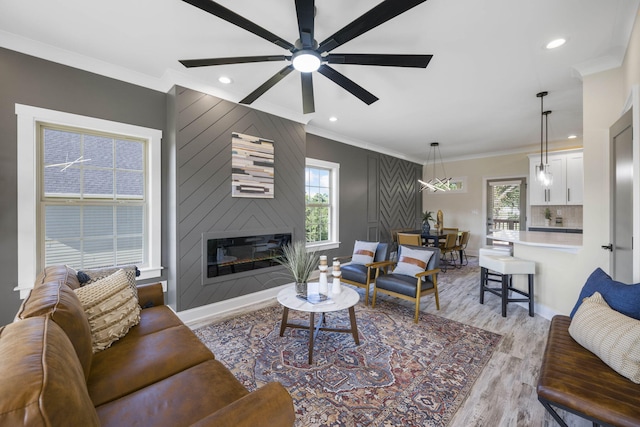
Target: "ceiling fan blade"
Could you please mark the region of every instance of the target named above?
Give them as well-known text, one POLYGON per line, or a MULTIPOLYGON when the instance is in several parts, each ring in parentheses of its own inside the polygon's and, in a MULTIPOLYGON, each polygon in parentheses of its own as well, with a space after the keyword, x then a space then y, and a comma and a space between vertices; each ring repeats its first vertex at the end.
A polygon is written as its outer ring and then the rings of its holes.
POLYGON ((297 0, 295 1, 300 38, 303 48, 308 49, 314 48, 314 28, 315 6, 315 0, 297 0))
POLYGON ((378 100, 379 98, 369 92, 342 74, 327 65, 322 65, 318 70, 318 72, 325 76, 364 102, 369 105, 378 100))
POLYGON ((182 0, 209 13, 250 32, 285 49, 290 50, 294 48, 294 45, 243 17, 213 1, 207 0, 182 0))
POLYGON ((367 65, 384 66, 405 67, 426 68, 432 58, 433 55, 416 55, 394 54, 328 54, 325 59, 328 63, 337 64, 350 64, 367 65))
POLYGON ((188 68, 196 67, 220 65, 234 64, 273 61, 283 61, 291 57, 280 55, 266 55, 264 56, 232 57, 224 58, 195 59, 185 60, 178 60, 181 64, 188 68))
POLYGON ((321 42, 317 51, 321 53, 328 52, 349 41, 382 24, 410 9, 426 1, 427 0, 386 0, 347 25, 325 40, 321 42))
POLYGON ((312 73, 300 73, 301 75, 302 90, 303 108, 303 113, 306 114, 315 112, 313 86, 312 73))
POLYGON ((294 70, 293 67, 294 66, 290 65, 285 67, 279 71, 273 76, 259 87, 239 102, 245 104, 250 104, 272 87, 294 70))

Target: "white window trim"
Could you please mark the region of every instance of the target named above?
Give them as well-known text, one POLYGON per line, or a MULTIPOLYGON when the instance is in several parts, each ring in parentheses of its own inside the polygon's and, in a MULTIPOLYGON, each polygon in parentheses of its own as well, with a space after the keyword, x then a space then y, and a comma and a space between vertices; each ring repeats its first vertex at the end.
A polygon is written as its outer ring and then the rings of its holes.
POLYGON ((154 129, 41 108, 16 103, 15 108, 17 120, 18 236, 18 285, 16 289, 20 291, 21 298, 25 298, 34 283, 37 273, 37 257, 39 245, 36 232, 38 195, 36 181, 38 164, 37 151, 37 122, 42 122, 63 125, 137 137, 148 140, 147 148, 148 164, 147 180, 149 211, 147 227, 149 255, 149 266, 142 269, 138 280, 150 279, 160 277, 162 269, 161 262, 161 145, 162 131, 154 129))
POLYGON ((340 243, 339 238, 339 179, 340 165, 341 164, 322 160, 310 158, 306 158, 306 163, 305 167, 313 167, 329 169, 331 170, 331 204, 333 208, 331 212, 331 221, 334 225, 331 229, 331 234, 329 242, 315 243, 307 243, 307 249, 311 251, 324 250, 339 248, 340 243))

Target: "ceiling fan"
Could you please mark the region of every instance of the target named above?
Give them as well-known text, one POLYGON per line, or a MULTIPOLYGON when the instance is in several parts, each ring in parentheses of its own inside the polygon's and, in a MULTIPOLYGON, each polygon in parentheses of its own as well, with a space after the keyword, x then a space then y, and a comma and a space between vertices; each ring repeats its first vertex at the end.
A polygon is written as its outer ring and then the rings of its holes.
POLYGON ((292 61, 259 87, 239 102, 245 104, 250 104, 285 77, 295 69, 301 72, 303 108, 304 114, 315 112, 312 76, 313 71, 317 71, 369 105, 378 100, 378 98, 327 64, 350 64, 384 66, 426 68, 433 55, 389 54, 330 54, 332 50, 420 4, 427 0, 385 0, 320 43, 314 39, 315 0, 295 0, 300 39, 293 44, 285 40, 230 10, 213 1, 207 0, 182 0, 186 2, 250 32, 291 52, 291 56, 283 55, 272 55, 182 60, 178 61, 188 68, 218 65, 274 61, 292 61))

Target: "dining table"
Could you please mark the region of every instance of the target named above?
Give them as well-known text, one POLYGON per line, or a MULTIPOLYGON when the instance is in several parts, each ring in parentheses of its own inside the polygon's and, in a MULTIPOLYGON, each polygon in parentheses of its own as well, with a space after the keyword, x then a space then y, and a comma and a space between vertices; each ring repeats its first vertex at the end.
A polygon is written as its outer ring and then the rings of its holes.
MULTIPOLYGON (((447 235, 454 232, 445 230, 441 232, 431 229, 428 233, 423 230, 419 230, 405 231, 405 233, 412 234, 420 234, 424 242, 424 246, 438 246, 438 243, 442 240, 446 240, 447 235)), ((463 250, 459 250, 459 256, 462 264, 463 250)), ((458 239, 462 235, 463 231, 457 231, 458 239)))

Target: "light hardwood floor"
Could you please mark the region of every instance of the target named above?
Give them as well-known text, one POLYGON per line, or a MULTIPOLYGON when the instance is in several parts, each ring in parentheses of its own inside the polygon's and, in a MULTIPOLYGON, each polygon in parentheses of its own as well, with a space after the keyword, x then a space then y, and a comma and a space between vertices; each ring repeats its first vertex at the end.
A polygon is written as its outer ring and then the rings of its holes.
MULTIPOLYGON (((545 347, 550 321, 539 316, 529 317, 527 309, 514 303, 509 304, 506 318, 501 317, 500 298, 489 293, 485 293, 485 304, 479 304, 479 269, 476 258, 470 258, 470 264, 451 274, 451 280, 447 276, 449 272, 440 274, 440 311, 436 310, 434 298, 425 298, 421 305, 421 310, 503 335, 503 338, 499 346, 472 388, 468 397, 450 423, 450 427, 461 427, 478 426, 486 427, 559 426, 537 400, 536 387, 542 355, 545 347)), ((591 423, 572 414, 560 412, 564 420, 572 427, 592 427, 591 423)))

